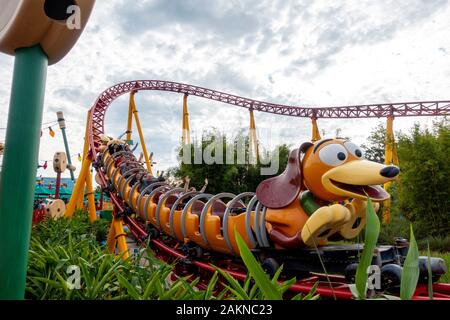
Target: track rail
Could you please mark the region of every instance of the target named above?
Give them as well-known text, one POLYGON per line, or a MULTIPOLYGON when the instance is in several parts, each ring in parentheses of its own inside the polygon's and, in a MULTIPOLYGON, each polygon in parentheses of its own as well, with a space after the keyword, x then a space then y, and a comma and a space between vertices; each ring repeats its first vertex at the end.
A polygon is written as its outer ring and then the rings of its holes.
POLYGON ((107 89, 103 92, 99 96, 91 109, 91 116, 89 120, 89 138, 90 150, 94 159, 97 152, 98 143, 100 135, 104 133, 104 116, 110 104, 117 98, 122 95, 133 91, 148 90, 172 92, 195 96, 236 106, 263 112, 295 117, 312 118, 378 118, 391 116, 396 117, 423 116, 441 116, 450 115, 450 100, 444 101, 428 101, 362 105, 331 107, 306 107, 285 105, 255 100, 202 87, 176 82, 156 80, 136 80, 117 84, 107 89))

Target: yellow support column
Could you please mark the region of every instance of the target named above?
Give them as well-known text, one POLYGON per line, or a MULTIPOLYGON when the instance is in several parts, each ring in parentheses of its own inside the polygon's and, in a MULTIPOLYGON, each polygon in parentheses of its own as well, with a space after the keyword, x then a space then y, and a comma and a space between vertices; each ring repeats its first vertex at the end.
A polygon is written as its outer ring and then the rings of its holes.
POLYGON ((312 137, 311 141, 314 142, 320 140, 321 140, 321 136, 319 131, 317 123, 317 118, 315 117, 313 117, 311 118, 312 122, 312 137))
POLYGON ((138 130, 141 145, 144 156, 145 164, 146 162, 147 171, 151 174, 152 174, 152 170, 148 155, 148 154, 145 143, 144 138, 141 127, 137 109, 135 103, 134 99, 135 91, 134 91, 130 93, 130 105, 132 109, 132 112, 134 115, 136 126, 138 130))
POLYGON ((85 183, 84 181, 82 188, 81 194, 78 197, 76 204, 76 209, 84 209, 84 201, 85 193, 84 195, 85 187, 85 183))
POLYGON ((129 258, 129 253, 126 241, 126 235, 123 229, 123 222, 121 218, 118 219, 114 216, 109 231, 107 243, 108 249, 110 253, 114 253, 117 245, 119 249, 121 255, 123 252, 122 259, 125 260, 129 258))
POLYGON ((113 219, 110 225, 107 241, 108 252, 112 254, 115 253, 115 249, 117 244, 117 241, 115 235, 114 220, 114 216, 113 219))
MULTIPOLYGON (((399 165, 399 163, 395 146, 395 142, 393 128, 393 124, 394 116, 388 116, 387 119, 386 133, 385 150, 385 165, 399 165)), ((389 224, 391 219, 390 205, 391 203, 390 199, 385 201, 384 202, 384 208, 382 218, 382 222, 385 224, 389 224)), ((388 191, 392 182, 384 183, 384 189, 388 191)))
POLYGON ((189 116, 187 102, 188 94, 185 94, 183 98, 183 102, 182 131, 182 143, 183 145, 188 144, 190 144, 190 133, 189 120, 189 116))
POLYGON ((97 219, 95 203, 95 199, 93 187, 92 182, 92 176, 90 170, 88 170, 86 177, 87 198, 88 200, 88 208, 90 220, 91 223, 95 221, 97 219))
POLYGON ((89 145, 88 138, 88 130, 90 115, 90 111, 88 111, 86 123, 85 136, 84 140, 83 155, 82 166, 74 187, 72 193, 70 200, 66 208, 65 217, 71 218, 76 208, 81 209, 83 208, 84 192, 86 182, 86 178, 90 167, 91 161, 88 156, 89 145))
POLYGON ((73 189, 71 197, 66 209, 65 215, 68 219, 72 217, 76 206, 80 198, 83 199, 84 197, 84 188, 86 180, 87 175, 90 169, 90 167, 92 160, 87 156, 83 162, 81 170, 75 185, 73 189))
POLYGON ((259 159, 259 150, 255 123, 253 109, 251 108, 249 109, 250 115, 250 119, 249 140, 249 145, 250 147, 249 154, 252 158, 254 155, 257 163, 259 159))
MULTIPOLYGON (((88 134, 88 130, 90 115, 90 111, 88 111, 86 123, 85 132, 84 143, 83 150, 82 167, 88 153, 89 147, 88 134)), ((85 181, 81 181, 83 182, 82 192, 81 196, 78 197, 76 204, 76 208, 79 209, 83 209, 84 205, 83 206, 84 196, 85 181)))
POLYGON ((126 241, 126 235, 123 229, 123 223, 122 219, 116 219, 114 216, 110 226, 107 242, 108 252, 114 255, 117 245, 118 245, 120 253, 123 253, 122 259, 125 260, 129 258, 129 253, 126 241))
POLYGON ((132 123, 133 109, 131 101, 132 99, 132 95, 134 98, 134 95, 135 91, 131 91, 133 92, 130 95, 130 99, 128 111, 127 127, 126 136, 127 144, 131 139, 132 127, 132 123))

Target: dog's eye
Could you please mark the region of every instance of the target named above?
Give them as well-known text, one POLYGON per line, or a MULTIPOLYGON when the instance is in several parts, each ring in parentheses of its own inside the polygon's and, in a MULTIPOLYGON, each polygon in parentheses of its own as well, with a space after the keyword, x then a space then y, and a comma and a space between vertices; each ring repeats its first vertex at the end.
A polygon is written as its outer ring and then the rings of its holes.
POLYGON ((344 145, 349 151, 352 154, 356 157, 361 158, 363 157, 363 153, 361 149, 355 144, 349 141, 348 141, 344 143, 344 145))
POLYGON ((347 151, 342 145, 338 144, 331 144, 322 148, 319 153, 319 158, 320 156, 321 161, 330 166, 337 166, 341 164, 346 160, 348 156, 348 152, 347 151))

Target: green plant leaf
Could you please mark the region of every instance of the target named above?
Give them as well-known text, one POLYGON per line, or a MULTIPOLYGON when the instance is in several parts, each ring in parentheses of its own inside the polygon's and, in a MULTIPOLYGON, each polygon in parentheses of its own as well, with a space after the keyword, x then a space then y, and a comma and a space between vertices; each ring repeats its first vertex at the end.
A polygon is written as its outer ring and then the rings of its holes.
POLYGON ((118 280, 121 285, 122 286, 126 289, 128 293, 133 299, 138 300, 141 298, 135 287, 125 278, 119 273, 117 271, 116 275, 118 280))
MULTIPOLYGON (((102 289, 103 289, 106 282, 111 280, 115 273, 118 269, 122 262, 119 260, 111 266, 110 267, 108 271, 103 275, 102 275, 101 279, 96 285, 93 290, 92 295, 93 298, 97 296, 102 289)), ((105 260, 107 260, 111 261, 109 257, 105 257, 105 260)), ((100 271, 97 275, 101 275, 100 271)))
POLYGON ((281 274, 283 269, 283 265, 281 265, 277 270, 274 275, 271 281, 274 284, 276 284, 281 274))
POLYGON ((320 297, 318 296, 320 295, 316 294, 317 288, 319 284, 319 281, 317 281, 313 286, 310 291, 306 296, 301 299, 304 300, 316 300, 320 297))
POLYGON ((226 272, 219 268, 215 266, 214 267, 221 276, 228 282, 229 286, 228 286, 230 291, 232 291, 236 295, 238 299, 244 300, 248 300, 250 299, 243 287, 239 284, 239 282, 226 272))
POLYGON ((358 299, 366 299, 367 285, 368 275, 367 271, 372 262, 373 258, 374 250, 376 247, 380 230, 380 223, 379 219, 374 210, 370 197, 367 198, 366 217, 365 236, 364 247, 356 272, 355 282, 357 294, 358 299))
POLYGON ((348 284, 348 287, 352 294, 354 298, 358 299, 359 295, 358 291, 355 284, 348 284))
POLYGON ((235 228, 235 238, 240 251, 241 257, 249 272, 262 292, 265 299, 274 300, 282 300, 282 296, 275 285, 270 281, 267 275, 262 268, 253 255, 245 242, 235 228))
POLYGON ((410 226, 410 240, 408 252, 405 260, 403 265, 403 269, 401 277, 400 294, 400 298, 403 300, 407 300, 411 299, 416 289, 419 277, 420 270, 419 269, 419 253, 417 243, 415 239, 412 224, 410 226))
POLYGON ((215 300, 223 300, 225 296, 229 291, 228 288, 224 288, 215 298, 217 299, 215 300))
POLYGON ((149 298, 151 294, 154 290, 155 286, 155 282, 159 280, 160 278, 161 272, 159 271, 156 272, 152 274, 151 279, 148 283, 148 284, 144 290, 144 292, 142 298, 145 300, 149 299, 149 298))
POLYGON ((204 294, 204 298, 206 299, 210 299, 213 295, 213 292, 218 280, 218 275, 217 271, 216 271, 210 281, 204 294))
POLYGON ((277 283, 278 285, 277 289, 282 296, 286 292, 297 282, 296 277, 292 278, 291 279, 279 284, 280 283, 277 283))

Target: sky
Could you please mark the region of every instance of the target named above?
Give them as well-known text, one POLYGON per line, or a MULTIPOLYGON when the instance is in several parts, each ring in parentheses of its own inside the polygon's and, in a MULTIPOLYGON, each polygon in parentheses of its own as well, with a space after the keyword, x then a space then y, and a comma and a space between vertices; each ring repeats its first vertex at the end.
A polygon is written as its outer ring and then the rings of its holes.
MULTIPOLYGON (((102 91, 119 82, 142 79, 169 80, 201 86, 264 101, 301 106, 332 106, 450 99, 450 2, 445 0, 314 1, 262 0, 203 0, 111 0, 97 2, 86 28, 76 45, 64 59, 48 68, 43 123, 56 120, 56 111, 64 111, 72 159, 79 169, 77 156, 82 150, 87 111, 102 91)), ((136 102, 148 150, 154 152, 155 169, 161 171, 177 165, 175 149, 180 143, 182 116, 182 96, 175 93, 146 91, 136 94, 136 102)), ((189 112, 192 137, 198 139, 203 131, 214 128, 230 136, 249 126, 249 115, 246 109, 189 96, 189 112)), ((296 147, 311 137, 310 119, 256 113, 255 118, 260 144, 268 150, 281 142, 296 147)), ((358 144, 363 144, 370 132, 383 119, 318 119, 319 128, 328 136, 334 136, 337 128, 341 129, 341 135, 349 137, 358 144)), ((0 128, 6 127, 14 58, 0 53, 0 128)), ((124 95, 112 104, 106 115, 106 133, 117 137, 125 131, 128 97, 124 95)), ((58 126, 53 126, 56 136, 52 139, 44 127, 40 147, 39 162, 52 159, 55 152, 65 150, 58 126)), ((396 118, 394 126, 396 131, 407 132, 415 121, 429 127, 433 118, 396 118)), ((47 170, 39 169, 37 175, 54 176, 50 165, 47 170)), ((0 129, 0 141, 4 141, 5 129, 0 129)))

